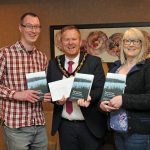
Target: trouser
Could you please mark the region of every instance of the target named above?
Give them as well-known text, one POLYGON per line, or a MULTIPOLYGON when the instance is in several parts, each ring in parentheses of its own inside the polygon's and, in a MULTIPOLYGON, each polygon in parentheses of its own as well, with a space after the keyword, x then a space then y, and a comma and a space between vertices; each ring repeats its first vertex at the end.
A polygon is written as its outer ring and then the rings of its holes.
POLYGON ((61 150, 102 150, 102 147, 103 143, 102 139, 98 138, 97 138, 91 133, 86 125, 85 121, 71 121, 63 119, 62 120, 59 130, 60 144, 61 150))
POLYGON ((4 127, 5 143, 6 141, 7 150, 47 150, 48 148, 48 143, 47 134, 45 128, 45 126, 33 126, 29 127, 13 128, 9 128, 5 126, 2 127, 4 127))
POLYGON ((140 134, 135 133, 131 134, 127 133, 116 133, 114 134, 115 138, 115 142, 116 148, 118 150, 150 150, 150 135, 140 134))

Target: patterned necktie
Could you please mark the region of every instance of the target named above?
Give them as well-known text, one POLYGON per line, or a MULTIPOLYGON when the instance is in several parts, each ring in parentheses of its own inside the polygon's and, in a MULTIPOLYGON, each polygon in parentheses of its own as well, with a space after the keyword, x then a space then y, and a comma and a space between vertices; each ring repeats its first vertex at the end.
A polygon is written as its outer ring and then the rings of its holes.
MULTIPOLYGON (((71 114, 73 111, 72 101, 67 101, 66 104, 66 112, 69 114, 71 114)), ((74 72, 72 70, 72 65, 75 63, 73 61, 69 61, 68 64, 68 72, 70 73, 74 72)))

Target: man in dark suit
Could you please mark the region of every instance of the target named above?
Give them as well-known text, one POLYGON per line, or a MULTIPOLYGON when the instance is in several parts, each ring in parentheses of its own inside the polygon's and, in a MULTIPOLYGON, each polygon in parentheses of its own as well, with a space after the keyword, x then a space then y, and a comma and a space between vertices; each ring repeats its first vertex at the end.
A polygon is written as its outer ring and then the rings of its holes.
POLYGON ((64 54, 64 55, 59 56, 54 59, 50 60, 48 68, 47 77, 48 83, 54 81, 60 80, 72 76, 74 76, 76 72, 88 74, 94 74, 94 79, 91 90, 90 95, 87 100, 82 99, 78 99, 77 101, 71 103, 71 112, 67 112, 68 103, 67 99, 64 97, 60 100, 54 103, 53 117, 52 128, 52 136, 59 130, 59 134, 61 150, 102 150, 103 139, 106 129, 106 118, 105 114, 102 114, 98 109, 98 101, 100 100, 102 92, 105 79, 104 71, 103 70, 101 61, 99 57, 88 55, 90 54, 80 52, 81 38, 80 31, 74 26, 65 26, 61 31, 61 44, 64 54), (71 71, 70 73, 70 65, 67 64, 71 61, 72 62, 71 71))

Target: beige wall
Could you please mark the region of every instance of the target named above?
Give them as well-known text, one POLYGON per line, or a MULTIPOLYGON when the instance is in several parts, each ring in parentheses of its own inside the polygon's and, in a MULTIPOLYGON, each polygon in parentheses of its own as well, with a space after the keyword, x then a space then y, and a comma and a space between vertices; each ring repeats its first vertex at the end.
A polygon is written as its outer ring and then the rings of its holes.
POLYGON ((25 12, 29 11, 37 13, 40 16, 42 25, 42 32, 39 40, 37 44, 42 51, 46 53, 49 58, 50 56, 50 44, 49 29, 49 25, 73 24, 87 24, 102 23, 125 22, 146 22, 150 21, 150 10, 149 8, 150 4, 150 0, 0 0, 0 47, 14 43, 19 37, 18 24, 19 17, 25 12))

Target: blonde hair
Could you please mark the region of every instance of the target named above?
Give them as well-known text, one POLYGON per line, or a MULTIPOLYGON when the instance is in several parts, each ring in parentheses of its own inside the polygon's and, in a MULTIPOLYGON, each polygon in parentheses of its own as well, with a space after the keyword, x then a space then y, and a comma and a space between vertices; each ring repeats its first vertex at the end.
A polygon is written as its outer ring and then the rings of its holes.
POLYGON ((126 56, 124 52, 124 46, 123 41, 126 39, 140 40, 142 45, 141 50, 138 56, 137 57, 137 63, 141 61, 146 59, 147 45, 145 38, 143 34, 139 29, 135 28, 128 28, 130 29, 126 30, 123 36, 121 46, 120 52, 120 56, 121 64, 125 64, 126 60, 126 56))

